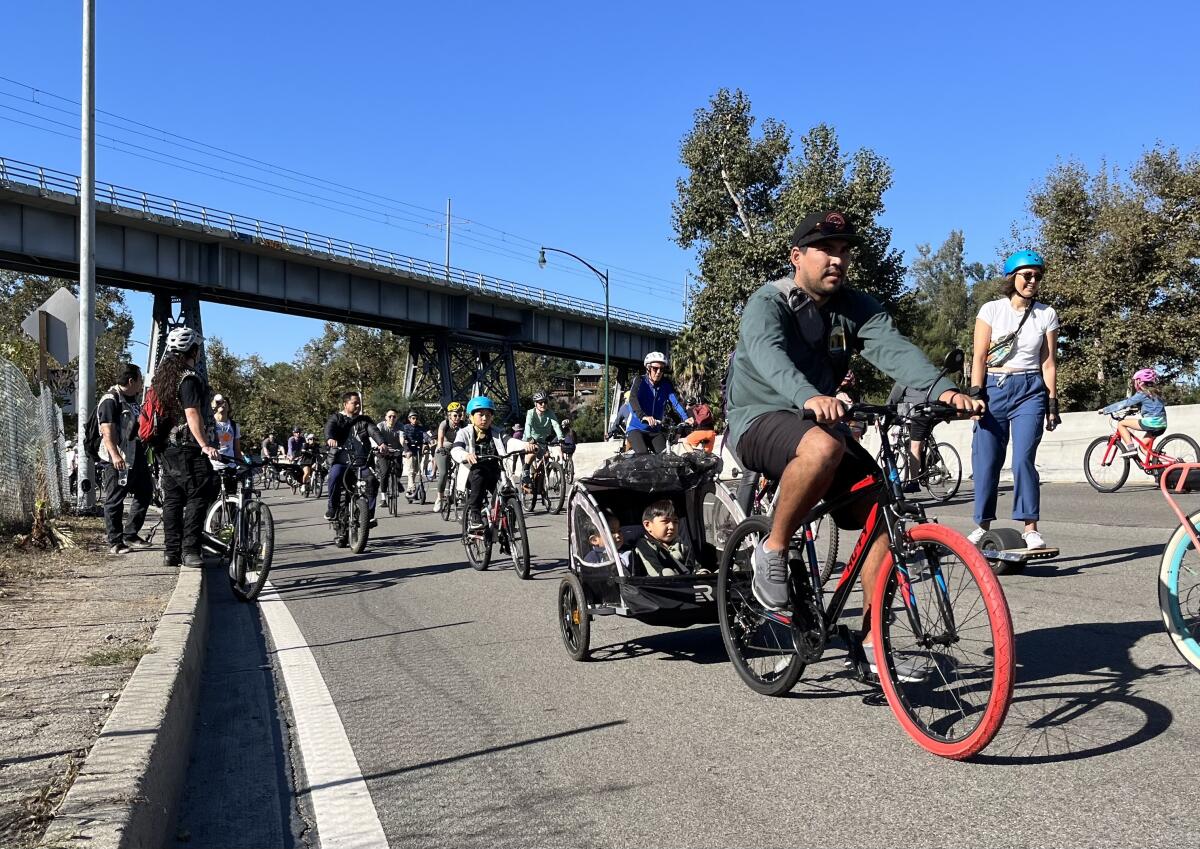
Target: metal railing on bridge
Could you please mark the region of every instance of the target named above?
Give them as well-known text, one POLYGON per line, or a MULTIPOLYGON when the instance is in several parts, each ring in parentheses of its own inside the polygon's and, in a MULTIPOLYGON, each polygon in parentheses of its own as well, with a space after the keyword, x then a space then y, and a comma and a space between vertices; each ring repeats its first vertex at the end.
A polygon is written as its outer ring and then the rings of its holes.
MULTIPOLYGON (((196 204, 96 180, 96 202, 133 213, 160 216, 199 225, 207 230, 227 233, 234 238, 253 241, 266 246, 282 247, 326 255, 392 270, 424 275, 456 288, 493 294, 536 306, 551 307, 602 319, 605 313, 603 304, 385 250, 196 204)), ((22 184, 44 192, 55 191, 80 196, 80 178, 76 175, 0 156, 0 184, 22 184)), ((677 334, 682 328, 681 323, 614 306, 609 310, 610 320, 677 334)))

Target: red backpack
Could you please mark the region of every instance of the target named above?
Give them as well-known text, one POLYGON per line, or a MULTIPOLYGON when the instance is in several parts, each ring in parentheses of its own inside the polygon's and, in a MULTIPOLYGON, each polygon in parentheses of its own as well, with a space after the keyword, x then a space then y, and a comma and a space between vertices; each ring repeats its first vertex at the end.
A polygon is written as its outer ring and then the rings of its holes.
POLYGON ((159 423, 163 416, 163 408, 153 387, 148 387, 145 393, 138 420, 138 438, 145 444, 157 450, 161 450, 165 446, 166 428, 160 431, 159 423))

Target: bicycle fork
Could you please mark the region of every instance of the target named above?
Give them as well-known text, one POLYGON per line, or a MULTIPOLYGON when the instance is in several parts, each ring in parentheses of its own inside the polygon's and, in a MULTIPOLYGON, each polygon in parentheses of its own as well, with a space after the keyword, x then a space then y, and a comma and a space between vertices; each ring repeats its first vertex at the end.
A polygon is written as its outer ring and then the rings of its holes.
MULTIPOLYGON (((889 509, 885 524, 899 592, 911 627, 919 646, 927 650, 937 645, 948 646, 959 641, 953 609, 950 604, 948 587, 937 557, 930 557, 925 548, 913 542, 905 530, 903 518, 891 514, 889 509), (926 632, 913 586, 916 581, 933 581, 934 589, 932 593, 944 628, 936 634, 926 632), (919 571, 915 581, 909 565, 915 565, 919 571)), ((885 611, 877 611, 877 615, 884 616, 885 611)))

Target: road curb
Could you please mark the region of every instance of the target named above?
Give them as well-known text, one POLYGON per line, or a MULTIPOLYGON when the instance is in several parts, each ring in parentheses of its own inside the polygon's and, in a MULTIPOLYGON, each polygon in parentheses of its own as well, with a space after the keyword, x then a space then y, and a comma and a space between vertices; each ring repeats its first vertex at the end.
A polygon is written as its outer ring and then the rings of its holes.
POLYGON ((177 584, 152 637, 151 651, 141 658, 41 842, 42 847, 97 847, 103 849, 167 846, 187 768, 204 656, 208 622, 206 598, 208 580, 203 569, 180 569, 177 584))

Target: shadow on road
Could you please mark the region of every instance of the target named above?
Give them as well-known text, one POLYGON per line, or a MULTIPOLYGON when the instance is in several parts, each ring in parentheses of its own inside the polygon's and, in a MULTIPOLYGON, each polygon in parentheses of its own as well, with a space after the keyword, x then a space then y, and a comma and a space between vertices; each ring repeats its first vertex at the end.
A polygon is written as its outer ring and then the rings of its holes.
POLYGON ((1173 713, 1162 704, 1141 694, 1139 683, 1158 676, 1191 673, 1185 665, 1138 667, 1130 657, 1130 649, 1145 636, 1162 635, 1162 623, 1151 621, 1115 623, 1082 623, 1032 631, 1016 635, 1017 679, 1016 692, 1005 723, 995 741, 976 760, 984 763, 1014 765, 1063 762, 1095 757, 1138 746, 1164 733, 1172 725, 1173 713))
POLYGON ((1035 577, 1066 576, 1081 574, 1087 570, 1104 566, 1123 563, 1133 560, 1161 556, 1165 543, 1133 546, 1088 554, 1065 557, 1060 556, 1046 561, 1032 561, 1025 568, 1021 574, 1035 577), (1063 564, 1076 563, 1079 565, 1063 568, 1063 564))
POLYGON ((721 639, 719 625, 708 625, 667 631, 594 648, 589 656, 592 662, 607 662, 625 660, 652 655, 662 655, 661 660, 674 661, 688 661, 699 664, 726 663, 728 658, 721 639))

